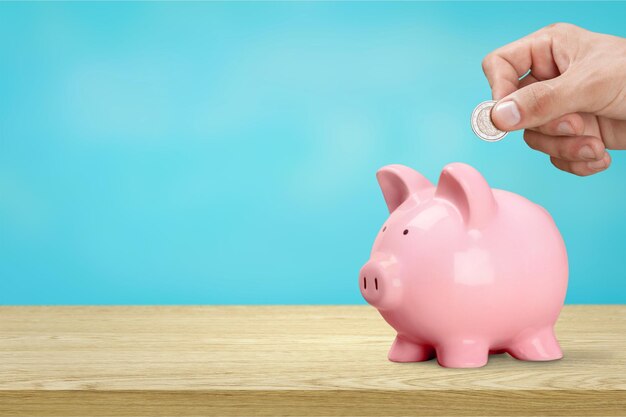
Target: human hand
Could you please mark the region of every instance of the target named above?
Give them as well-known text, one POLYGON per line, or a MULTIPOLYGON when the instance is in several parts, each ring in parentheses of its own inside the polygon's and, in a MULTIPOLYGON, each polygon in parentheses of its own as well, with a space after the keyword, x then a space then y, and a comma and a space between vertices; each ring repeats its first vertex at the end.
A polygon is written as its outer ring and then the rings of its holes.
POLYGON ((548 154, 553 165, 562 170, 583 176, 589 175, 605 170, 610 165, 611 159, 605 149, 626 149, 626 39, 592 32, 570 24, 558 23, 549 26, 494 51, 483 60, 483 69, 491 87, 493 99, 498 101, 492 112, 492 120, 498 129, 507 131, 525 129, 524 139, 531 148, 548 154))

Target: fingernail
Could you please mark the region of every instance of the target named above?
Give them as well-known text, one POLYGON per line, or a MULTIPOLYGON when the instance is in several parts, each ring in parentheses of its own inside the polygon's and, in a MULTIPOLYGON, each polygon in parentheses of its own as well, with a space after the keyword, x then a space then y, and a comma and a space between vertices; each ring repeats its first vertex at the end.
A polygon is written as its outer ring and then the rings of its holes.
POLYGON ((573 127, 570 122, 564 121, 560 122, 557 126, 557 131, 559 134, 566 135, 572 135, 575 133, 573 127))
POLYGON ((578 154, 581 159, 588 160, 596 160, 597 158, 595 153, 591 147, 587 145, 581 147, 578 154))
POLYGON ((493 110, 492 119, 497 119, 499 125, 506 129, 512 128, 520 122, 521 116, 517 105, 514 101, 510 100, 503 102, 499 103, 495 106, 493 110))
POLYGON ((599 171, 607 168, 607 164, 605 160, 603 159, 596 161, 588 162, 587 164, 588 168, 595 171, 599 171))

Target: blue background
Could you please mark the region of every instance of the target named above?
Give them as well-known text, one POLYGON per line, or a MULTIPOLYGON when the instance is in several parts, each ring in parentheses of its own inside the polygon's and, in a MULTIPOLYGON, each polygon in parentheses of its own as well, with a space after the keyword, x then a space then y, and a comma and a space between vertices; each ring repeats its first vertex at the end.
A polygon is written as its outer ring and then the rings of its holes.
POLYGON ((481 143, 470 130, 468 118, 475 104, 491 97, 480 64, 487 52, 555 21, 569 21, 593 30, 626 36, 626 3, 111 3, 0 4, 0 304, 116 304, 363 303, 357 288, 357 273, 387 212, 373 173, 384 164, 401 163, 412 166, 435 182, 443 165, 460 160, 476 166, 494 187, 515 191, 548 208, 561 229, 569 251, 571 272, 567 303, 626 303, 626 152, 611 152, 615 163, 607 172, 583 179, 554 169, 545 155, 527 149, 518 131, 497 144, 481 143))

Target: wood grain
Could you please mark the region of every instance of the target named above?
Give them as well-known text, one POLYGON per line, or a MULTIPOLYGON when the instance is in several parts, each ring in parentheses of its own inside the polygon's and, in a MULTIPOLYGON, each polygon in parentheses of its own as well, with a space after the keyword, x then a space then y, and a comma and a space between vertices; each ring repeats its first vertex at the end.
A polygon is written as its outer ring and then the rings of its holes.
POLYGON ((556 362, 534 363, 516 361, 507 355, 492 356, 488 365, 481 369, 460 370, 440 368, 435 361, 409 364, 391 363, 385 358, 394 333, 369 306, 234 306, 76 307, 0 307, 0 416, 164 416, 168 415, 211 416, 297 416, 458 415, 463 416, 528 415, 565 416, 626 415, 626 306, 565 306, 556 330, 566 357, 556 362))

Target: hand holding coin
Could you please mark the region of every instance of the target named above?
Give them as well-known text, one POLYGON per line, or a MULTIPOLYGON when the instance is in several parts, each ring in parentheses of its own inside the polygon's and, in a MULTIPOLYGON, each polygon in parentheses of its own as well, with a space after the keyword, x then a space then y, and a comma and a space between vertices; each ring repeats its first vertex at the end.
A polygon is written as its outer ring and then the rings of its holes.
POLYGON ((472 117, 472 128, 483 140, 494 141, 501 139, 507 131, 524 130, 524 139, 530 148, 548 154, 553 165, 562 170, 583 176, 594 174, 609 167, 612 159, 606 149, 626 149, 626 38, 591 32, 570 24, 557 23, 547 27, 493 51, 483 60, 483 68, 492 90, 492 97, 497 103, 480 103, 472 117))

